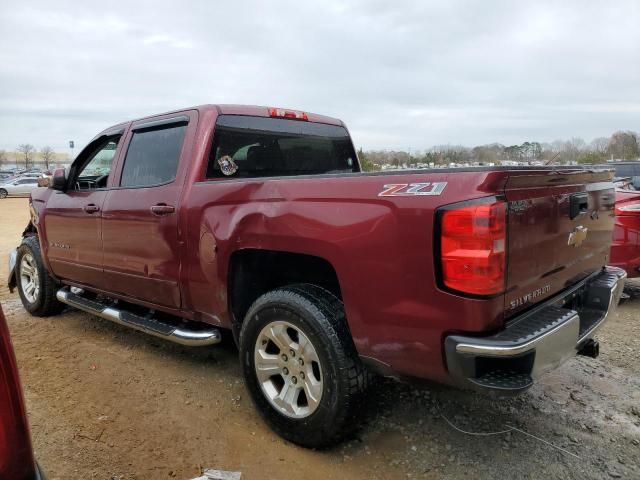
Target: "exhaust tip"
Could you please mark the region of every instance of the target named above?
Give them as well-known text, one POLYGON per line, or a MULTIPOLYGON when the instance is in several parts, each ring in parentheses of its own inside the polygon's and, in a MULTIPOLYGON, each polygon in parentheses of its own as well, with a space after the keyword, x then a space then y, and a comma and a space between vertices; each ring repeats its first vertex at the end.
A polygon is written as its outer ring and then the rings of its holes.
POLYGON ((592 339, 590 339, 577 351, 578 355, 587 356, 587 357, 596 358, 599 356, 599 342, 592 339))

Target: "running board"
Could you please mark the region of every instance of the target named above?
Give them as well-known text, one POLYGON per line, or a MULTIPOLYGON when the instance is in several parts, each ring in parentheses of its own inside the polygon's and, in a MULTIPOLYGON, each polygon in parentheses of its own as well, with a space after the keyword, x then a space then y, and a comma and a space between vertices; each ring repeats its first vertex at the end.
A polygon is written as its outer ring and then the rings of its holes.
POLYGON ((143 317, 130 312, 107 305, 100 302, 88 299, 80 295, 73 293, 68 288, 61 288, 56 295, 59 301, 73 307, 136 330, 186 346, 204 346, 216 344, 221 341, 221 334, 218 329, 207 325, 205 329, 191 329, 183 328, 149 317, 143 317))

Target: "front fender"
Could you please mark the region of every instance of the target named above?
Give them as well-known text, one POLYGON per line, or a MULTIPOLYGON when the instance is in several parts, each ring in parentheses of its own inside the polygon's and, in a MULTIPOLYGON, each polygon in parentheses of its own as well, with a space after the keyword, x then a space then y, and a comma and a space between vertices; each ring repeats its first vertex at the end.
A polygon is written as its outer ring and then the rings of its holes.
MULTIPOLYGON (((8 260, 8 265, 9 267, 8 271, 7 286, 12 294, 17 285, 17 274, 16 270, 17 254, 17 247, 10 252, 8 260)), ((31 220, 21 235, 23 239, 27 237, 37 235, 38 231, 31 220)), ((32 211, 32 218, 33 216, 33 209, 32 211)))

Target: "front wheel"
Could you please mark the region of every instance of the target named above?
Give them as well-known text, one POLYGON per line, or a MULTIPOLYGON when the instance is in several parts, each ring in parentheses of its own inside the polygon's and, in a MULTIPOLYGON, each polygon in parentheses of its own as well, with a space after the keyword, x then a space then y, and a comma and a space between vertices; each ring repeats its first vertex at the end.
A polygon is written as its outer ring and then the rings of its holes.
POLYGON ((16 261, 16 276, 18 292, 24 307, 32 315, 41 317, 54 315, 62 311, 65 305, 57 300, 56 295, 59 286, 46 269, 43 262, 37 237, 26 237, 18 249, 16 261))
POLYGON ((319 448, 338 442, 350 433, 357 424, 359 407, 369 376, 358 356, 347 326, 342 302, 328 291, 313 285, 302 284, 285 287, 264 294, 251 306, 243 324, 240 337, 240 354, 247 387, 258 410, 270 426, 285 439, 306 447, 319 448))
POLYGON ((7 198, 8 194, 7 190, 3 189, 0 189, 0 199, 4 199, 7 198))

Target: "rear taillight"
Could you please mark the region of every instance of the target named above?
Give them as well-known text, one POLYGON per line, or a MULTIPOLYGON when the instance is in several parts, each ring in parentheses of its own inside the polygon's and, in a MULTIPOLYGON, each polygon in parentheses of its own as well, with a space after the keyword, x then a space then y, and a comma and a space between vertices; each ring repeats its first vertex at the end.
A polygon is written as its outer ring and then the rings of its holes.
POLYGON ((21 389, 18 377, 18 373, 7 326, 0 308, 0 479, 24 480, 34 478, 35 472, 35 466, 21 389))
POLYGON ((441 282, 445 287, 463 293, 486 296, 502 293, 505 289, 506 204, 502 201, 470 205, 448 206, 440 214, 440 240, 441 282))
POLYGON ((304 112, 295 110, 291 110, 278 108, 270 108, 269 113, 271 117, 275 117, 282 118, 299 120, 308 121, 308 115, 304 112))

